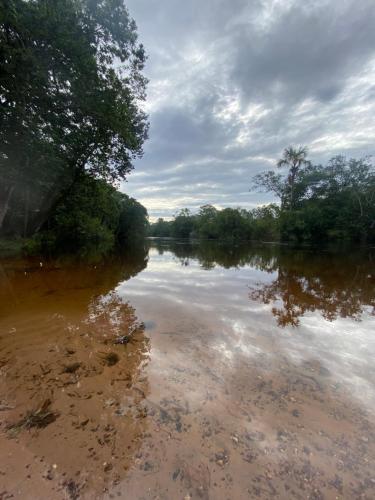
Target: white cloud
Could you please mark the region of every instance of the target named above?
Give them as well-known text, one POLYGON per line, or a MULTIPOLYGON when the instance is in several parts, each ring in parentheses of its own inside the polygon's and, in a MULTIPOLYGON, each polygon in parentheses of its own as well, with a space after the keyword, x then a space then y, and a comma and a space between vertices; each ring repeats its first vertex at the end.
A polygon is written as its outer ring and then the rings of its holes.
POLYGON ((252 175, 270 167, 288 144, 307 144, 314 161, 327 161, 331 156, 341 153, 359 156, 375 153, 375 127, 373 119, 375 108, 375 13, 372 0, 341 0, 307 0, 303 2, 296 0, 234 0, 230 2, 218 0, 179 2, 172 0, 127 0, 127 4, 139 27, 140 38, 145 44, 149 57, 146 71, 150 81, 146 107, 151 119, 150 139, 145 146, 145 155, 136 165, 136 169, 123 189, 144 203, 152 217, 163 215, 170 216, 178 209, 186 205, 193 208, 205 203, 227 206, 239 205, 250 206, 267 201, 266 196, 248 192, 252 175))

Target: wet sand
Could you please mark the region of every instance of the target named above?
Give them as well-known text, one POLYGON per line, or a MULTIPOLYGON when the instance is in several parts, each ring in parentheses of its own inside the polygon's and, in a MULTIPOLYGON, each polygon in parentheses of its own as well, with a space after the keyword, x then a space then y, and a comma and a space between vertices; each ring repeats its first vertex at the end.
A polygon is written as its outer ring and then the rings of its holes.
POLYGON ((327 256, 321 259, 321 270, 311 271, 311 259, 307 254, 304 272, 280 260, 280 256, 252 252, 252 258, 223 263, 218 255, 203 258, 190 250, 166 244, 130 259, 94 264, 75 264, 2 261, 0 291, 0 498, 44 499, 107 498, 142 499, 319 499, 375 499, 375 382, 373 362, 375 352, 374 323, 374 276, 365 259, 352 265, 357 282, 340 280, 334 268, 327 272, 327 256), (32 416, 49 399, 47 425, 32 426, 32 416), (321 296, 309 287, 299 291, 297 284, 318 282, 321 296), (350 286, 355 289, 356 304, 344 305, 350 286), (258 264, 262 258, 268 266, 258 264))

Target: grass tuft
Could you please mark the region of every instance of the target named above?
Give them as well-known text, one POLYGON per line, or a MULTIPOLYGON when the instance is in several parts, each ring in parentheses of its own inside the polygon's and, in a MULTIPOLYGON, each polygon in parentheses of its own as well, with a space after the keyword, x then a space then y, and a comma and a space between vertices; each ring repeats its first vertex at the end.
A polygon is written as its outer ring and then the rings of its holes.
POLYGON ((12 432, 16 432, 25 429, 29 430, 33 428, 37 428, 39 429, 44 428, 56 420, 59 415, 57 412, 51 410, 51 404, 52 404, 50 399, 46 399, 41 406, 34 410, 28 411, 22 419, 15 423, 8 426, 8 430, 12 432))

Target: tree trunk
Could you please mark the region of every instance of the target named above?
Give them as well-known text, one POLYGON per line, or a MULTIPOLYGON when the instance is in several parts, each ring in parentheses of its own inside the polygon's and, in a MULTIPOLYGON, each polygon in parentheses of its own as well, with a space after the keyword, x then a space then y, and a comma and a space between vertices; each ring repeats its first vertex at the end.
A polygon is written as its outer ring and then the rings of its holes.
POLYGON ((23 236, 26 237, 27 235, 28 227, 30 203, 30 192, 28 187, 26 187, 25 199, 24 208, 24 221, 23 236))
POLYGON ((4 221, 5 218, 9 208, 9 203, 15 187, 14 185, 5 189, 5 191, 4 195, 1 195, 0 200, 0 231, 2 230, 4 221))

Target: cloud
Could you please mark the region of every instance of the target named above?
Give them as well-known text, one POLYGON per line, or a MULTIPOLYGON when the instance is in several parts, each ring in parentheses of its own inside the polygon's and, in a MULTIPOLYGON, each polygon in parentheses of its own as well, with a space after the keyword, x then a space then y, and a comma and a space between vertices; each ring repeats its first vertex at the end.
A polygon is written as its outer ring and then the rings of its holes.
POLYGON ((375 14, 371 0, 329 0, 300 1, 296 0, 236 0, 232 1, 216 0, 181 2, 177 0, 128 0, 127 4, 138 25, 140 38, 144 43, 149 56, 146 72, 150 80, 147 107, 151 119, 150 140, 146 143, 144 157, 136 163, 136 169, 124 186, 124 190, 144 203, 152 217, 171 215, 184 206, 195 208, 204 203, 212 203, 218 206, 244 206, 248 208, 271 200, 267 196, 248 192, 251 177, 259 171, 270 168, 288 144, 305 144, 309 146, 313 161, 325 161, 338 152, 358 156, 374 152, 375 127, 373 120, 375 109, 375 14))
POLYGON ((349 76, 357 73, 374 53, 375 39, 375 11, 372 3, 364 1, 358 2, 317 2, 295 2, 287 8, 279 8, 264 28, 258 29, 252 24, 244 22, 236 31, 235 42, 235 56, 232 69, 233 78, 247 97, 262 101, 266 98, 281 102, 294 103, 308 97, 325 102, 331 101, 341 91, 349 76))

